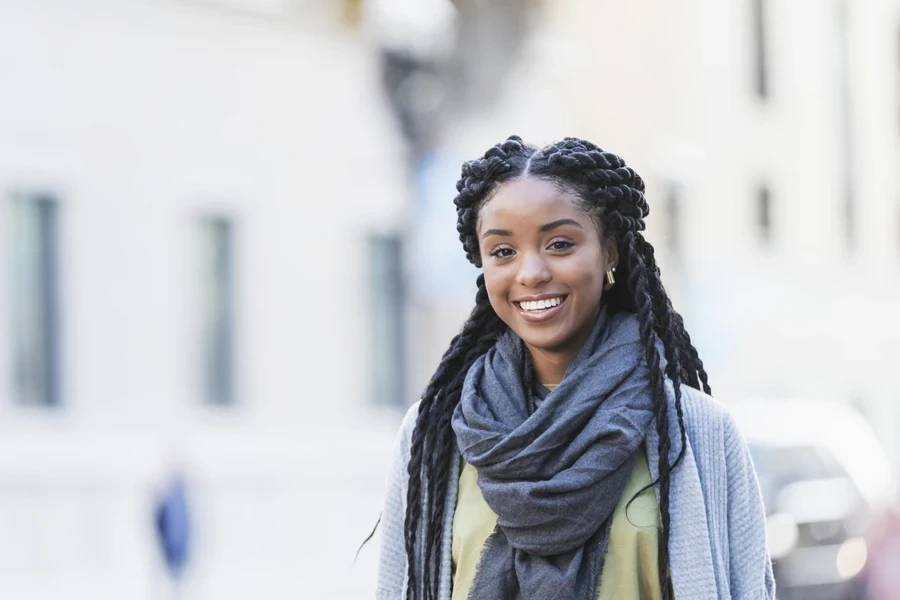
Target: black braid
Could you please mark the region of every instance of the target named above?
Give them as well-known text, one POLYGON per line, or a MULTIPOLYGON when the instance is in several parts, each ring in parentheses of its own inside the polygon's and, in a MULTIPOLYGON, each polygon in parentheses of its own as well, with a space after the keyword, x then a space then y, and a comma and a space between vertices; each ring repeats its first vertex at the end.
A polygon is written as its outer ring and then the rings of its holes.
MULTIPOLYGON (((439 582, 441 546, 444 530, 445 499, 454 453, 455 436, 450 426, 450 420, 460 397, 463 382, 471 364, 491 347, 505 327, 489 303, 483 275, 478 278, 478 290, 474 309, 459 335, 455 337, 423 394, 411 443, 405 531, 408 566, 407 600, 422 598, 430 600, 437 597, 439 582), (425 568, 420 580, 415 566, 417 562, 417 536, 420 532, 425 536, 421 558, 425 568), (425 489, 422 489, 423 473, 427 473, 425 489)), ((463 166, 461 178, 457 185, 458 195, 454 201, 457 208, 459 235, 470 261, 480 266, 475 229, 478 212, 497 185, 521 171, 535 148, 526 147, 517 137, 489 149, 482 159, 468 162, 463 166)))
POLYGON ((460 333, 454 340, 442 360, 441 365, 423 395, 412 443, 409 467, 410 483, 408 488, 406 526, 409 585, 406 598, 417 598, 417 574, 414 567, 415 543, 424 504, 426 516, 424 530, 425 536, 424 571, 421 584, 425 598, 436 598, 438 587, 439 560, 443 535, 443 521, 449 474, 452 466, 450 462, 455 455, 452 451, 455 437, 450 425, 450 419, 458 402, 465 375, 476 358, 488 350, 502 331, 503 325, 488 301, 483 274, 478 279, 478 289, 475 308, 460 333), (423 468, 427 473, 427 490, 421 490, 423 468))
MULTIPOLYGON (((658 321, 658 331, 662 340, 667 363, 665 373, 673 384, 676 412, 679 423, 680 435, 680 447, 678 456, 672 465, 672 469, 682 460, 686 446, 686 432, 683 422, 683 409, 681 401, 681 379, 687 379, 689 384, 693 381, 681 359, 680 345, 675 320, 682 317, 674 310, 660 278, 660 271, 655 262, 653 247, 638 233, 632 237, 636 245, 635 255, 641 256, 645 266, 645 270, 652 275, 649 279, 648 294, 658 321)), ((692 383, 697 388, 697 382, 692 383)))
MULTIPOLYGON (((658 338, 656 330, 658 325, 655 321, 654 314, 653 300, 649 292, 648 270, 636 248, 638 243, 633 232, 626 232, 623 241, 623 247, 627 248, 633 260, 629 270, 628 285, 633 290, 638 306, 638 315, 641 326, 641 335, 650 376, 652 390, 657 400, 656 415, 656 425, 658 437, 660 501, 661 528, 658 546, 659 576, 663 591, 663 598, 667 598, 668 578, 668 544, 670 524, 669 505, 670 464, 668 459, 671 442, 668 430, 668 406, 663 379, 660 368, 660 359, 657 344, 658 338)), ((684 437, 683 421, 679 421, 683 441, 684 437)))
MULTIPOLYGON (((642 236, 649 208, 644 196, 644 180, 619 157, 583 140, 568 138, 541 150, 526 145, 516 135, 488 150, 482 158, 464 164, 455 200, 458 218, 457 229, 468 260, 480 268, 481 262, 475 229, 479 211, 502 182, 525 175, 552 181, 573 194, 583 208, 595 217, 605 237, 617 242, 622 280, 602 296, 611 311, 629 311, 637 314, 656 407, 656 424, 659 437, 659 475, 661 530, 658 556, 663 600, 670 600, 668 557, 670 472, 679 464, 686 446, 681 385, 688 385, 710 393, 707 374, 680 315, 675 311, 662 283, 652 247, 642 236), (666 377, 672 382, 680 435, 679 454, 671 464, 666 377), (663 372, 661 362, 664 357, 666 364, 663 372)), ((423 394, 412 442, 405 532, 409 582, 406 600, 435 599, 438 592, 446 496, 456 440, 449 423, 459 399, 464 378, 472 363, 489 349, 506 327, 491 308, 482 275, 479 279, 475 308, 459 335, 455 337, 423 394), (417 557, 425 567, 422 573, 416 572, 417 557), (420 549, 416 544, 419 533, 425 536, 420 549)))
MULTIPOLYGON (((455 435, 449 425, 454 409, 460 398, 465 374, 477 358, 489 350, 502 330, 502 323, 493 310, 489 302, 483 274, 478 279, 478 286, 475 309, 463 329, 458 347, 462 358, 462 366, 459 371, 460 376, 452 378, 444 391, 440 395, 449 409, 436 414, 431 430, 444 433, 436 436, 434 450, 428 462, 429 481, 433 479, 433 493, 431 497, 436 500, 429 503, 428 523, 432 525, 444 523, 445 501, 451 468, 448 458, 454 455, 452 451, 455 443, 455 435)), ((429 537, 425 550, 425 564, 429 565, 440 556, 442 535, 434 535, 429 537)), ((426 572, 424 580, 427 594, 432 591, 436 599, 438 579, 430 577, 439 570, 436 562, 433 572, 426 572)))
MULTIPOLYGON (((708 394, 712 394, 708 382, 708 377, 698 353, 692 344, 690 336, 684 327, 683 319, 680 314, 675 311, 661 281, 660 272, 655 260, 653 247, 644 240, 642 236, 637 236, 641 245, 639 252, 646 257, 647 267, 654 272, 652 296, 656 307, 657 313, 663 317, 662 327, 664 331, 671 331, 674 337, 671 345, 675 348, 687 349, 691 362, 686 364, 678 364, 681 375, 690 386, 696 389, 701 389, 708 394)), ((671 358, 667 357, 667 361, 672 364, 671 358)))

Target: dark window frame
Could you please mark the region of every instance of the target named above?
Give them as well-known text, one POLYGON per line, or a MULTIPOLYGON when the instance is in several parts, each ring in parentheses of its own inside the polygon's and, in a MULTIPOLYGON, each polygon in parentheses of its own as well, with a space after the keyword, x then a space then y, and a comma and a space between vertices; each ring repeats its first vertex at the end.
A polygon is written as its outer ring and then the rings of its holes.
POLYGON ((405 298, 406 294, 403 267, 404 241, 398 233, 388 234, 370 234, 365 242, 369 271, 369 303, 372 308, 371 335, 371 369, 373 400, 376 405, 387 406, 403 406, 407 405, 406 382, 407 375, 406 362, 406 347, 405 298))
POLYGON ((753 59, 754 63, 754 91, 761 100, 766 100, 770 97, 769 55, 767 42, 768 32, 766 20, 767 14, 766 0, 752 0, 752 18, 754 53, 753 59))
POLYGON ((199 217, 197 225, 203 246, 200 269, 202 302, 199 331, 201 348, 202 394, 204 404, 211 406, 232 406, 237 403, 236 380, 236 260, 236 228, 234 220, 229 216, 211 215, 199 217))
POLYGON ((12 226, 11 235, 11 246, 12 344, 13 397, 19 406, 56 407, 63 403, 61 382, 62 370, 61 347, 59 221, 60 202, 56 195, 48 192, 15 191, 11 195, 12 226))
POLYGON ((756 187, 755 204, 756 227, 760 239, 767 244, 771 244, 773 237, 772 200, 772 191, 770 186, 766 183, 761 183, 756 187))
POLYGON ((666 242, 670 254, 675 261, 680 260, 683 255, 683 228, 682 224, 684 208, 682 198, 684 191, 684 187, 678 183, 672 182, 667 187, 665 199, 666 225, 666 242))

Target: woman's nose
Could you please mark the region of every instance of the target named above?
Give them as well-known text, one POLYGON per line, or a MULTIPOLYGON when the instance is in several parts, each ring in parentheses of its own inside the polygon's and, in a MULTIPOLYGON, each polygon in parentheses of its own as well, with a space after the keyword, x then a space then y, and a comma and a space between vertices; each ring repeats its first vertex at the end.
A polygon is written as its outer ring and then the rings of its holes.
POLYGON ((520 262, 520 268, 517 274, 517 283, 526 287, 536 287, 549 281, 552 277, 547 264, 539 254, 525 254, 520 262))

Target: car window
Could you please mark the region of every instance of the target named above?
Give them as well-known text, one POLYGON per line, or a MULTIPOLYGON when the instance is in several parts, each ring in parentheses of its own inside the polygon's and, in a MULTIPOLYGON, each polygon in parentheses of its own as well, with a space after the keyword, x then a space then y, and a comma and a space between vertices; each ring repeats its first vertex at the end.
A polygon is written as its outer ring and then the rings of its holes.
POLYGON ((803 481, 847 477, 847 473, 827 448, 813 445, 804 445, 776 447, 750 443, 749 448, 767 506, 776 492, 791 483, 803 481))

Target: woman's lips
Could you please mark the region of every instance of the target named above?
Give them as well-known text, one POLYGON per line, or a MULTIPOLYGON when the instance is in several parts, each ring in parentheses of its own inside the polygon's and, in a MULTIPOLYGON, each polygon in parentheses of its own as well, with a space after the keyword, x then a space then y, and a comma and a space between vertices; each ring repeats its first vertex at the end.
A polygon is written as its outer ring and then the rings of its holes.
POLYGON ((561 296, 562 300, 558 305, 550 308, 535 310, 525 310, 521 307, 520 302, 513 302, 514 305, 522 318, 529 322, 538 323, 544 322, 551 319, 559 313, 566 304, 569 295, 561 296))

